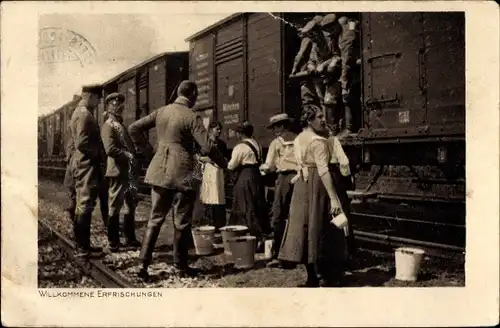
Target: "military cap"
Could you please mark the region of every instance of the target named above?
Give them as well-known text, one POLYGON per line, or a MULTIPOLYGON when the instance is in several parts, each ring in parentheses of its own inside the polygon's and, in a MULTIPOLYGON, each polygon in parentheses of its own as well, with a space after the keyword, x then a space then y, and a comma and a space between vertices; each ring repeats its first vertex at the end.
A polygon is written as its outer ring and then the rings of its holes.
POLYGON ((324 16, 320 24, 322 28, 323 27, 327 26, 335 22, 337 17, 336 16, 334 13, 332 13, 324 16))
POLYGON ((82 93, 89 93, 96 94, 100 95, 102 91, 102 85, 98 84, 88 84, 90 85, 86 85, 82 86, 82 93))
POLYGON ((105 99, 105 104, 108 104, 112 100, 115 105, 119 102, 123 102, 122 103, 125 101, 125 97, 123 94, 115 92, 108 95, 105 99))
POLYGON ((312 18, 303 28, 299 29, 299 32, 304 33, 304 34, 309 32, 318 26, 318 24, 320 24, 323 18, 322 16, 318 15, 317 15, 312 18))

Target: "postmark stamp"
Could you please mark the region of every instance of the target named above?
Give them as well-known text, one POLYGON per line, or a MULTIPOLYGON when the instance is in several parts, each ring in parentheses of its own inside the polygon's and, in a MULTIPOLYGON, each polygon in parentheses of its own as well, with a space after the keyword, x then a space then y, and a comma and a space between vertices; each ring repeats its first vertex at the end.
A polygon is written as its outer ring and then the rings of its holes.
POLYGON ((38 59, 40 63, 47 64, 52 64, 64 62, 70 62, 74 61, 79 63, 82 67, 95 62, 97 52, 90 42, 84 37, 78 33, 61 27, 47 27, 39 30, 39 48, 38 59))

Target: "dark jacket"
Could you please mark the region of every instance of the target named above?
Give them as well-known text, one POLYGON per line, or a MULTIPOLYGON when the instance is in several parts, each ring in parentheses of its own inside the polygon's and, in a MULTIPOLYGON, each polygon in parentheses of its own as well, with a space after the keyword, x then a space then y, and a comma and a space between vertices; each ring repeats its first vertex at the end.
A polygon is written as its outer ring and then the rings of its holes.
POLYGON ((128 152, 135 156, 135 151, 134 146, 127 130, 121 122, 112 113, 103 124, 101 130, 101 136, 103 144, 107 157, 106 173, 105 174, 106 177, 127 177, 129 173, 131 162, 124 152, 128 152))
POLYGON ((156 127, 158 148, 146 172, 145 182, 155 186, 181 191, 195 189, 198 183, 193 175, 195 163, 194 155, 198 146, 201 154, 206 154, 218 165, 223 168, 227 167, 227 162, 217 148, 213 147, 201 118, 188 107, 188 100, 180 96, 174 103, 160 108, 130 125, 129 132, 132 139, 137 148, 144 148, 148 145, 143 135, 149 130, 156 127))
POLYGON ((85 188, 90 184, 95 185, 101 178, 101 165, 105 159, 105 154, 102 143, 98 124, 91 112, 87 108, 84 102, 80 102, 79 106, 75 110, 72 115, 70 122, 71 132, 75 150, 74 151, 70 161, 70 167, 76 182, 81 181, 80 185, 85 188))

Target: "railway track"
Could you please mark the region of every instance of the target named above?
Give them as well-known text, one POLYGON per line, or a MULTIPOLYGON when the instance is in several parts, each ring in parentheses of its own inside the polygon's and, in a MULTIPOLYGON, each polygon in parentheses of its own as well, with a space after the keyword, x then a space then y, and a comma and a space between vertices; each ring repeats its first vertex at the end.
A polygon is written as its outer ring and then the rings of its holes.
MULTIPOLYGON (((444 228, 453 228, 463 232, 465 225, 408 219, 401 217, 392 217, 388 216, 353 212, 351 215, 355 221, 353 232, 357 245, 363 248, 370 249, 375 249, 384 252, 393 253, 394 248, 401 247, 418 247, 425 250, 427 255, 438 258, 453 259, 463 261, 465 252, 465 247, 444 243, 419 239, 407 236, 403 237, 394 229, 390 229, 391 225, 391 221, 397 221, 398 224, 402 222, 407 224, 422 225, 428 226, 430 230, 437 231, 444 228), (363 226, 355 223, 360 220, 367 222, 372 222, 375 227, 363 226)), ((53 166, 40 166, 38 167, 50 175, 57 178, 64 175, 65 168, 53 166)), ((139 190, 139 197, 144 201, 150 203, 150 194, 146 193, 149 188, 145 185, 140 185, 139 190)), ((227 196, 226 204, 232 200, 227 196)), ((230 208, 226 208, 226 213, 230 212, 230 208)), ((268 190, 272 190, 275 188, 269 187, 268 190)))
POLYGON ((78 259, 73 257, 73 251, 75 250, 75 244, 65 236, 51 227, 45 220, 39 218, 38 220, 39 224, 53 236, 57 238, 57 242, 66 250, 69 256, 73 258, 74 262, 81 268, 83 272, 101 284, 104 288, 133 288, 137 286, 125 279, 105 265, 98 259, 78 259))

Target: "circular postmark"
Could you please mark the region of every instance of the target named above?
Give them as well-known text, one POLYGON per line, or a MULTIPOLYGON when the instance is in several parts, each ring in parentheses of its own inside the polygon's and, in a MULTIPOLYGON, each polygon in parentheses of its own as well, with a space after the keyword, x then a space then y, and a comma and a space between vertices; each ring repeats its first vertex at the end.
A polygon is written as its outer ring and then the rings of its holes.
POLYGON ((52 64, 66 62, 78 62, 82 67, 95 62, 96 56, 96 51, 89 41, 81 35, 73 31, 64 28, 56 27, 47 27, 39 30, 39 42, 38 47, 39 51, 38 58, 40 63, 47 64, 52 64))

